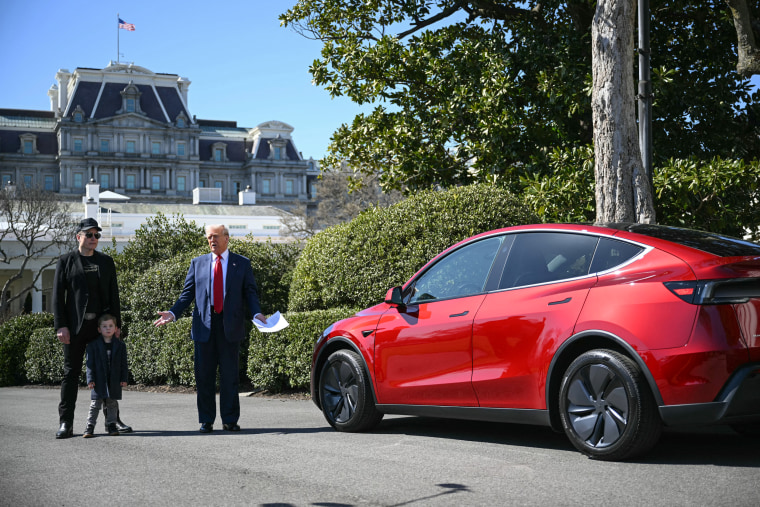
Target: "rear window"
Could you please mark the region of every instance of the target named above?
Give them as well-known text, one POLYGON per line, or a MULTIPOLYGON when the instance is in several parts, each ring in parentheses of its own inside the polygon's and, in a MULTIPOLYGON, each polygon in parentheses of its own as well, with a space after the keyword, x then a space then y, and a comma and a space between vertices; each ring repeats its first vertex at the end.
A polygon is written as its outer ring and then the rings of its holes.
POLYGON ((741 239, 709 232, 666 226, 646 224, 602 224, 605 226, 648 236, 680 244, 692 248, 723 257, 760 255, 760 245, 741 239))

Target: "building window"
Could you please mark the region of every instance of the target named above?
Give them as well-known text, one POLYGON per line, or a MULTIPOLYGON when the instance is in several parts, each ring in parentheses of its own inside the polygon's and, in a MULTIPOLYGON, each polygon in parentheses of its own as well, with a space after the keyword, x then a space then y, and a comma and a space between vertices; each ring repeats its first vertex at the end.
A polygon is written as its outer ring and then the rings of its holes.
POLYGON ((154 154, 161 154, 161 143, 159 142, 152 142, 151 147, 151 153, 154 154))
POLYGON ((184 128, 185 126, 185 122, 183 118, 182 117, 178 117, 176 121, 176 126, 179 128, 184 128))
POLYGON ((80 189, 83 188, 83 174, 81 173, 74 173, 73 176, 73 184, 74 188, 80 189))
POLYGON ((245 225, 240 225, 232 224, 227 227, 231 230, 243 230, 247 229, 247 226, 245 225))
POLYGON ((7 174, 3 174, 2 177, 2 186, 5 187, 11 180, 11 175, 7 174))
POLYGON ((100 184, 101 188, 106 189, 110 188, 110 175, 108 174, 100 174, 100 184))
POLYGON ((204 180, 200 180, 199 183, 199 188, 203 188, 206 187, 206 181, 204 180))
POLYGON ((274 225, 265 225, 264 224, 263 229, 268 230, 279 230, 280 228, 280 226, 274 225))
POLYGON ((38 154, 37 145, 37 136, 30 133, 26 133, 19 136, 21 142, 21 146, 19 152, 26 154, 38 154))
POLYGON ((74 139, 74 146, 73 148, 75 152, 82 152, 83 150, 83 140, 81 139, 74 139))
POLYGON ((184 156, 185 154, 185 143, 178 143, 177 146, 177 155, 180 156, 184 156))
POLYGON ((294 180, 290 179, 286 179, 285 184, 286 194, 289 195, 293 195, 294 193, 294 180))
POLYGON ((211 146, 212 152, 212 160, 219 162, 224 162, 227 160, 226 151, 226 147, 227 147, 226 143, 216 142, 211 146))
POLYGON ((33 182, 33 178, 32 175, 25 175, 23 176, 24 186, 28 188, 32 186, 33 182))
POLYGON ((131 113, 131 112, 135 112, 135 99, 133 98, 127 98, 126 101, 126 112, 131 113))
POLYGON ((110 140, 106 139, 101 139, 100 142, 100 152, 105 153, 111 152, 110 151, 110 140))
POLYGON ((223 187, 223 182, 219 181, 217 181, 214 183, 214 187, 222 189, 223 187))
POLYGON ((281 147, 275 147, 274 150, 274 159, 277 160, 281 160, 281 147))
POLYGON ((157 175, 153 175, 152 178, 152 187, 151 185, 152 190, 161 190, 161 177, 157 175))
POLYGON ((235 195, 236 194, 240 192, 241 185, 240 182, 235 182, 233 183, 235 195))
POLYGON ((177 190, 183 192, 181 191, 185 191, 185 188, 186 180, 184 176, 178 176, 177 179, 177 190))
POLYGON ((126 152, 129 153, 135 153, 135 149, 136 145, 135 141, 131 140, 128 140, 126 143, 126 152))
POLYGON ((262 193, 265 194, 270 194, 271 192, 271 179, 267 178, 266 178, 262 180, 262 193))
POLYGON ((136 176, 133 174, 130 174, 126 175, 126 188, 129 190, 135 190, 136 188, 136 176))
POLYGON ((44 179, 44 189, 47 191, 53 191, 54 189, 54 180, 53 176, 47 175, 46 175, 44 179))
POLYGON ((81 123, 83 120, 83 116, 81 112, 80 111, 76 111, 74 114, 74 121, 78 123, 81 123))
POLYGON ((310 188, 311 198, 314 199, 317 197, 317 185, 313 182, 310 183, 310 188))

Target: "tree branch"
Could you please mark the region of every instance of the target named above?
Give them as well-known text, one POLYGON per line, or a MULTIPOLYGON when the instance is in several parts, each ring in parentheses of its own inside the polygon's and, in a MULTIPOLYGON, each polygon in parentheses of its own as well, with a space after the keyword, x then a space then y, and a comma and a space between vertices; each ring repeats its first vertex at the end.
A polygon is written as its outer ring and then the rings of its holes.
POLYGON ((760 52, 757 47, 755 37, 752 28, 753 20, 749 11, 746 0, 726 0, 726 3, 731 10, 737 35, 737 50, 738 56, 737 69, 737 73, 744 77, 760 74, 760 52))

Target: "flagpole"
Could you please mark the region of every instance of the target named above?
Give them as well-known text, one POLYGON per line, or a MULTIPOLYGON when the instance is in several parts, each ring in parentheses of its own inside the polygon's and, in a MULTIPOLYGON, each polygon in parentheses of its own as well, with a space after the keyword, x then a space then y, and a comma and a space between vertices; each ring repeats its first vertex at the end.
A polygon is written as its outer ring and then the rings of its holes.
POLYGON ((119 38, 120 40, 119 33, 119 22, 120 16, 118 12, 117 14, 117 64, 119 63, 120 55, 119 38))

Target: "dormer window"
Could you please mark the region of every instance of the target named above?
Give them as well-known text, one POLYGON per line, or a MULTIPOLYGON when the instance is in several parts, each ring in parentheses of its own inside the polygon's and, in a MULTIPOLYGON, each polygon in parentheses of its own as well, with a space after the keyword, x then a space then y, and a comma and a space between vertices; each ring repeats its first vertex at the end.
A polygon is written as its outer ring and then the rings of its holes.
POLYGON ((211 149, 212 150, 211 155, 211 160, 218 162, 224 162, 228 161, 226 153, 226 149, 227 147, 226 143, 219 142, 212 144, 211 149))
POLYGON ((29 133, 19 135, 21 145, 19 151, 20 153, 27 154, 38 154, 39 152, 37 149, 37 135, 29 133))
POLYGON ((270 148, 270 153, 268 158, 271 160, 287 160, 287 140, 282 138, 278 135, 275 139, 272 139, 268 141, 270 148))
POLYGON ((188 120, 184 112, 182 112, 176 117, 175 122, 175 124, 177 128, 184 128, 187 126, 187 122, 188 120))
POLYGON ((72 115, 73 121, 78 123, 82 123, 84 120, 85 116, 84 111, 79 104, 77 106, 72 115))
POLYGON ((140 107, 140 97, 142 94, 137 86, 130 82, 120 93, 122 97, 122 108, 116 112, 117 114, 134 113, 142 114, 140 107))

